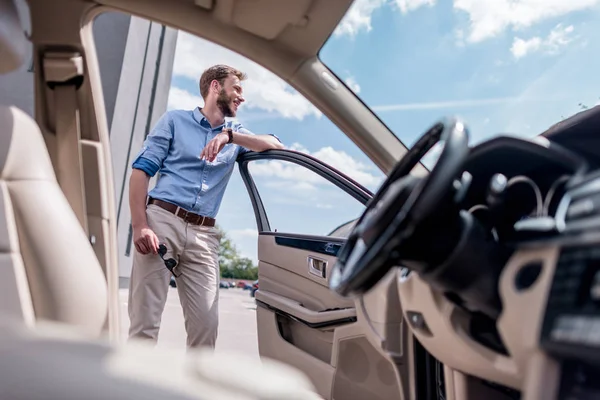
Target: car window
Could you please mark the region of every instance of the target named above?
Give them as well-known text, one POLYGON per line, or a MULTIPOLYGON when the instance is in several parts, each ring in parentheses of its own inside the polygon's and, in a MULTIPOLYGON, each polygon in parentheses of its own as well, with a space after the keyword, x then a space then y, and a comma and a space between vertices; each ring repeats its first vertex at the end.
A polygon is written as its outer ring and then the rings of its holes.
POLYGON ((355 220, 364 210, 365 206, 341 189, 315 172, 291 162, 276 160, 249 161, 248 170, 256 186, 267 215, 272 233, 276 232, 324 236, 345 237, 345 233, 349 228, 349 221, 355 220))

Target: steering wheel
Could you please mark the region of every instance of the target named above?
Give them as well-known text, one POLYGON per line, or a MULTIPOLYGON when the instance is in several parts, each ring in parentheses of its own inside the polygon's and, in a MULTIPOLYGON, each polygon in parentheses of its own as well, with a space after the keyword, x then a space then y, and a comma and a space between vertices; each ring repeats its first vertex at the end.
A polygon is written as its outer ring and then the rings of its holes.
POLYGON ((382 278, 402 255, 402 246, 411 236, 420 223, 435 212, 446 200, 469 152, 469 133, 464 123, 456 119, 446 119, 438 122, 428 129, 416 143, 397 164, 379 190, 369 203, 338 255, 338 261, 333 267, 329 283, 330 288, 342 296, 358 295, 366 292, 382 278), (441 153, 435 165, 425 178, 417 178, 409 174, 434 145, 441 144, 441 153))

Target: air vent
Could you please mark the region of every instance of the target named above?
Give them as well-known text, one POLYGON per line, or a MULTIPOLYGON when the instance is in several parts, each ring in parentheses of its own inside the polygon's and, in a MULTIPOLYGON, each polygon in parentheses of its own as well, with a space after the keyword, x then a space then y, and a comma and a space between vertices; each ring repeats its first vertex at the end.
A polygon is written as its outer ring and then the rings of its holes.
POLYGON ((557 226, 560 231, 570 231, 600 228, 600 177, 595 179, 585 182, 570 190, 563 196, 557 210, 556 216, 557 226))

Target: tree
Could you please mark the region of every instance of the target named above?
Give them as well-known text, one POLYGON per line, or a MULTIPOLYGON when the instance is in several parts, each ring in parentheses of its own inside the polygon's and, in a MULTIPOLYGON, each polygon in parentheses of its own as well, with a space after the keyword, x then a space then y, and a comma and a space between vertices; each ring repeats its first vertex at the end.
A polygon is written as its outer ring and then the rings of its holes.
POLYGON ((219 259, 220 273, 222 278, 228 278, 250 280, 254 280, 258 279, 258 269, 249 258, 242 257, 234 244, 220 227, 217 227, 221 235, 219 247, 219 259))

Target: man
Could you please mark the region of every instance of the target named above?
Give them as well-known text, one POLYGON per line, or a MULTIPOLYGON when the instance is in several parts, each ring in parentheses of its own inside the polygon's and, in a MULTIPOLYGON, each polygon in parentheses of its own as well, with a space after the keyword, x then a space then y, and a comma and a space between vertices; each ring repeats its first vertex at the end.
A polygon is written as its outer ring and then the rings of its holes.
POLYGON ((133 163, 133 169, 130 179, 130 204, 135 248, 129 295, 130 337, 143 338, 156 342, 167 295, 171 274, 158 252, 160 243, 166 245, 165 261, 172 258, 176 261, 177 286, 184 315, 188 348, 206 346, 214 348, 218 330, 218 301, 220 274, 218 261, 219 235, 215 225, 215 219, 238 154, 250 151, 258 152, 284 147, 274 135, 255 135, 237 123, 225 122, 225 117, 235 117, 239 106, 244 101, 241 84, 246 77, 244 73, 225 65, 216 65, 203 72, 198 87, 206 105, 193 111, 175 110, 163 115, 145 141, 142 149, 133 163), (148 197, 149 179, 158 172, 160 177, 148 197))

